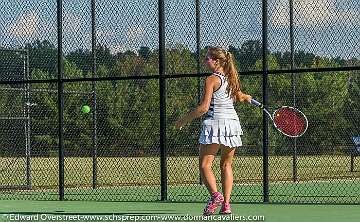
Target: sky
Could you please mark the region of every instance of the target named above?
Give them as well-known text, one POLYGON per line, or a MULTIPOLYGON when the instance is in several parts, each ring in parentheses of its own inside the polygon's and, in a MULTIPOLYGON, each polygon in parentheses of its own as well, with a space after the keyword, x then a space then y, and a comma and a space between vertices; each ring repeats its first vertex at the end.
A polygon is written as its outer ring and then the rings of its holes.
MULTIPOLYGON (((321 56, 351 58, 360 58, 360 1, 354 0, 294 0, 295 49, 314 53, 321 56)), ((98 43, 109 46, 112 53, 122 52, 128 50, 136 50, 141 46, 147 46, 154 49, 158 47, 158 0, 96 0, 97 36, 98 43)), ((226 48, 230 45, 238 47, 247 40, 261 40, 262 16, 262 2, 258 0, 200 0, 201 26, 201 47, 212 45, 226 48)), ((0 46, 9 48, 14 47, 21 47, 26 43, 34 41, 35 39, 48 40, 55 44, 57 40, 56 15, 56 0, 0 0, 0 46)), ((165 0, 165 13, 166 47, 173 47, 180 44, 194 51, 196 47, 195 24, 195 0, 165 0)), ((65 53, 78 49, 91 49, 91 13, 90 0, 63 0, 63 45, 65 53)), ((290 51, 289 34, 289 0, 268 0, 269 47, 271 51, 290 51)))

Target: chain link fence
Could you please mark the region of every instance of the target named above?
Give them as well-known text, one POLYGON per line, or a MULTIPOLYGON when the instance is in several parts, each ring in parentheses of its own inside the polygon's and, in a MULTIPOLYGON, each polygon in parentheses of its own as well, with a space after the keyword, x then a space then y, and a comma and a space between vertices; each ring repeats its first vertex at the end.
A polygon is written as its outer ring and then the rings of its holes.
MULTIPOLYGON (((199 175, 198 138, 201 119, 195 120, 182 131, 175 130, 173 125, 177 118, 195 107, 201 99, 203 81, 209 74, 202 62, 208 46, 219 46, 228 50, 234 55, 240 74, 242 90, 258 99, 263 99, 270 109, 285 105, 298 107, 309 119, 309 128, 303 136, 296 139, 284 137, 269 124, 268 132, 263 124, 263 114, 255 107, 245 104, 235 104, 244 131, 243 146, 237 149, 233 165, 235 182, 232 197, 233 202, 311 203, 360 203, 360 158, 351 137, 360 135, 359 109, 360 87, 360 56, 359 52, 360 4, 354 0, 340 2, 333 0, 309 1, 278 0, 274 1, 206 1, 196 0, 174 1, 120 1, 107 0, 45 1, 41 0, 21 1, 6 0, 0 2, 0 115, 0 199, 142 201, 162 200, 191 202, 207 200, 208 195, 199 175), (82 106, 90 106, 90 112, 84 112, 82 106)), ((214 165, 216 176, 220 180, 220 161, 216 159, 214 165)))

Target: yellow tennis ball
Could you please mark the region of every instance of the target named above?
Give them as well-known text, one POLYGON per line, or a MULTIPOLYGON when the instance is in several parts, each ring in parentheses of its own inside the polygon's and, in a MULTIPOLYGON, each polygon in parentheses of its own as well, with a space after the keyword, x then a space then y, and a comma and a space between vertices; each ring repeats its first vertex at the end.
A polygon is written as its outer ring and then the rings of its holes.
POLYGON ((90 111, 90 107, 87 105, 83 105, 81 109, 82 112, 85 113, 89 113, 90 111))

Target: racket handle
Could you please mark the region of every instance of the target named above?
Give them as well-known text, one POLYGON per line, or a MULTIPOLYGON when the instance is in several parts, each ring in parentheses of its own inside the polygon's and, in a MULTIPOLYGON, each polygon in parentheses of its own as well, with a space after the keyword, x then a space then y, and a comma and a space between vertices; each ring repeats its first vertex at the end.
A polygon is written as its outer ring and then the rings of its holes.
POLYGON ((251 99, 250 103, 261 108, 263 108, 263 104, 254 99, 251 99))

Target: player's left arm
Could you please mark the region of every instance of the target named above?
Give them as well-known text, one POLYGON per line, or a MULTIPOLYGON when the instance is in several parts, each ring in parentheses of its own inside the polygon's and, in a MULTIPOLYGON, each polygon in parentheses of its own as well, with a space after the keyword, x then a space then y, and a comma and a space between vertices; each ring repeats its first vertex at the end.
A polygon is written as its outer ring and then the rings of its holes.
POLYGON ((203 97, 202 96, 202 101, 200 103, 195 109, 178 120, 175 124, 177 128, 180 128, 190 122, 194 119, 199 117, 206 113, 208 111, 211 101, 212 95, 214 91, 215 86, 217 82, 218 77, 214 76, 208 76, 205 82, 203 97))

